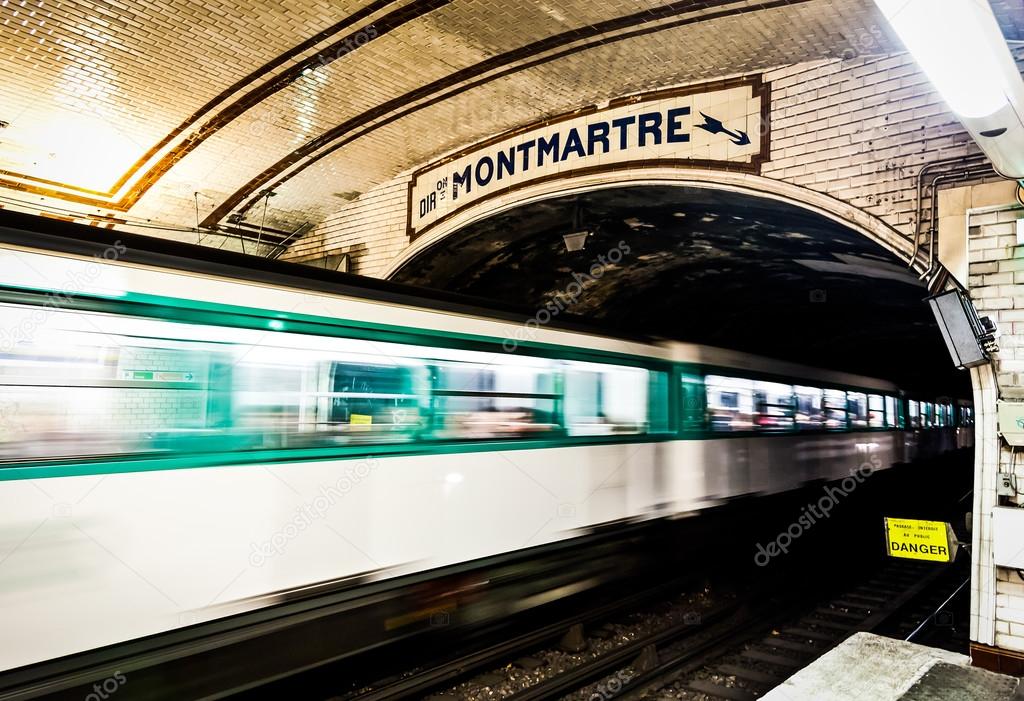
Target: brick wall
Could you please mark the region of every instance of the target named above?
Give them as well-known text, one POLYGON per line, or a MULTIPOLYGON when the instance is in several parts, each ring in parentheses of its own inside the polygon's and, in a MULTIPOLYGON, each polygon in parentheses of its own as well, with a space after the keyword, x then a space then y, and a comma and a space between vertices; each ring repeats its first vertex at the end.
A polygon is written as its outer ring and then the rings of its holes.
MULTIPOLYGON (((969 218, 970 292, 979 313, 990 316, 996 320, 1003 334, 1000 340, 1000 351, 995 364, 998 382, 1003 391, 1014 395, 1014 388, 1024 388, 1024 260, 1016 250, 1015 221, 1024 216, 1024 209, 1013 204, 1011 191, 1009 198, 1004 197, 999 204, 989 204, 989 197, 975 207, 997 206, 1001 209, 974 214, 969 218)), ((1012 190, 1012 183, 998 189, 1012 190)), ((995 186, 989 191, 998 191, 995 186)))
POLYGON ((1000 567, 997 571, 996 592, 997 596, 996 602, 995 641, 997 647, 1020 651, 1024 651, 1024 581, 1014 571, 1000 567))
MULTIPOLYGON (((957 202, 966 215, 969 257, 969 291, 980 314, 991 317, 1000 328, 999 351, 994 357, 993 368, 1000 398, 1012 400, 1024 398, 1024 247, 1016 245, 1016 220, 1024 217, 1024 208, 1015 201, 1013 182, 959 188, 947 194, 948 199, 957 202)), ((997 504, 996 481, 1000 472, 1016 472, 1018 480, 1024 481, 1024 463, 1014 460, 1011 450, 998 439, 993 418, 987 430, 992 448, 979 451, 976 460, 975 531, 974 555, 975 571, 972 583, 980 617, 992 616, 991 637, 981 634, 982 642, 992 642, 999 648, 1024 651, 1024 582, 1014 570, 993 567, 992 550, 991 510, 997 504)), ((995 395, 984 399, 994 409, 995 395)))
MULTIPOLYGON (((978 153, 976 146, 907 54, 804 63, 766 72, 763 76, 772 84, 772 158, 763 166, 762 175, 827 194, 861 209, 909 236, 913 230, 915 177, 921 166, 930 161, 978 153)), ((334 253, 351 253, 354 272, 378 277, 409 242, 405 234, 409 173, 367 192, 328 218, 281 257, 298 261, 315 261, 334 253)), ((1024 50, 1016 49, 1019 63, 1024 70, 1024 50)))
POLYGON ((409 243, 407 234, 408 177, 383 185, 363 194, 341 211, 328 217, 311 233, 290 247, 280 258, 313 265, 322 264, 325 255, 350 254, 350 272, 376 277, 380 275, 386 267, 409 243))
POLYGON ((863 210, 909 236, 913 230, 917 171, 929 161, 978 153, 976 146, 907 53, 894 56, 803 64, 766 73, 766 79, 772 83, 772 156, 761 174, 827 194, 863 210))

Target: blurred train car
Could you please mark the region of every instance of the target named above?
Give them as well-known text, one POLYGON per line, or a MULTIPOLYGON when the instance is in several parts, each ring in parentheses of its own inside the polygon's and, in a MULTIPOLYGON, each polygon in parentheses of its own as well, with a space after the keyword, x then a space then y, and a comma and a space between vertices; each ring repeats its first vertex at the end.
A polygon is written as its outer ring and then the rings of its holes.
POLYGON ((575 538, 605 526, 678 516, 746 495, 777 493, 817 480, 832 480, 969 444, 972 418, 968 403, 907 396, 889 382, 693 345, 613 338, 566 328, 537 328, 522 339, 522 322, 437 301, 418 306, 384 282, 355 287, 352 278, 225 253, 211 263, 206 249, 6 215, 0 226, 0 669, 7 670, 271 605, 323 582, 381 581, 575 538))

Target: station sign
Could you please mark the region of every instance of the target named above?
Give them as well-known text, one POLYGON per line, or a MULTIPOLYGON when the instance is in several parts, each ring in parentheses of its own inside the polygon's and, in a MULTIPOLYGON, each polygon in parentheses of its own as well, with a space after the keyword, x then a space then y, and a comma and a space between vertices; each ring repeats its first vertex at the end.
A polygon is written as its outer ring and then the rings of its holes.
POLYGON ((731 169, 757 173, 769 153, 769 86, 756 76, 645 93, 612 100, 605 106, 592 106, 517 129, 454 154, 414 172, 409 187, 408 231, 411 240, 463 208, 531 184, 585 174, 630 168, 681 166, 731 169))
POLYGON ((952 562, 955 558, 959 546, 957 538, 950 523, 888 517, 884 519, 888 554, 893 557, 941 562, 952 562))

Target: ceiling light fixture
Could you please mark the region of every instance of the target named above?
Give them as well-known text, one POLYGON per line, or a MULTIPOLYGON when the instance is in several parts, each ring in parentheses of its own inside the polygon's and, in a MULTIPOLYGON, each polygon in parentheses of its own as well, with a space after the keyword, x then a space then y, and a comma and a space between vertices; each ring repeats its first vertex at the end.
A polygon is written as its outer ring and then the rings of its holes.
POLYGON ((915 60, 945 101, 990 158, 998 171, 1008 177, 1024 177, 1024 84, 998 23, 988 2, 976 0, 874 0, 915 60))
POLYGON ((575 252, 583 250, 585 247, 587 237, 589 236, 591 232, 586 230, 584 230, 563 235, 563 239, 567 252, 575 252))
POLYGON ((571 233, 563 234, 563 239, 567 252, 578 252, 585 248, 587 238, 592 232, 582 226, 583 215, 581 206, 578 196, 573 199, 573 220, 571 233))

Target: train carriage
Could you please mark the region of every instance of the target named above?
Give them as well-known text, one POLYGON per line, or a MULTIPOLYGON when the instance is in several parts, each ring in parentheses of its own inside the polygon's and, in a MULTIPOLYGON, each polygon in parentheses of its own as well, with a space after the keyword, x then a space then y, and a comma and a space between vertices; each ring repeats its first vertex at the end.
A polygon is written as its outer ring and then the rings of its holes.
POLYGON ((52 227, 44 232, 0 226, 0 605, 7 614, 0 636, 0 669, 9 669, 269 605, 316 582, 394 578, 576 537, 605 525, 679 516, 746 495, 774 493, 904 461, 969 443, 970 405, 908 396, 888 382, 700 346, 609 337, 570 328, 539 327, 510 351, 508 339, 522 337, 520 320, 445 305, 421 306, 381 285, 360 294, 351 279, 228 254, 206 266, 193 263, 208 252, 175 243, 171 254, 144 238, 52 227))

